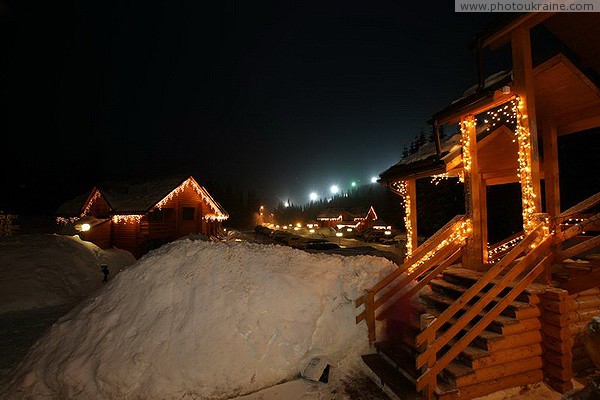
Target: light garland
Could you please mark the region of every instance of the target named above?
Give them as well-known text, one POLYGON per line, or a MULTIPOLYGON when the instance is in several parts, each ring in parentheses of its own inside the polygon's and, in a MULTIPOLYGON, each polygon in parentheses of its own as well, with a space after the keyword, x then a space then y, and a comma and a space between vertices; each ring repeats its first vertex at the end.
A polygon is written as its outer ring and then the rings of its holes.
POLYGON ((135 215, 131 214, 133 215, 114 215, 111 220, 115 223, 124 223, 139 222, 143 216, 141 215, 135 215))
MULTIPOLYGON (((463 169, 465 173, 470 173, 471 169, 472 160, 470 150, 471 141, 470 136, 469 130, 472 126, 474 130, 475 125, 475 120, 464 120, 460 122, 461 140, 462 153, 463 169)), ((464 181, 464 175, 463 178, 464 181)))
POLYGON ((529 233, 535 228, 533 214, 538 212, 535 202, 537 196, 534 190, 531 165, 532 153, 530 134, 529 130, 526 128, 527 124, 527 115, 523 114, 524 103, 522 97, 516 97, 516 104, 512 101, 516 122, 516 126, 515 133, 518 144, 518 160, 519 166, 518 175, 521 181, 522 195, 522 210, 524 229, 525 234, 529 233))
POLYGON ((223 219, 227 219, 227 215, 222 215, 221 212, 215 204, 213 199, 207 196, 202 189, 196 183, 192 181, 192 178, 189 178, 177 187, 171 191, 171 192, 155 205, 156 209, 160 209, 166 204, 175 196, 183 191, 189 186, 210 206, 212 210, 216 212, 218 216, 223 219))
POLYGON ((447 172, 439 174, 433 175, 432 174, 430 183, 431 183, 437 186, 441 181, 450 179, 450 176, 448 172, 447 172))
POLYGON ((74 223, 88 214, 92 206, 97 199, 101 197, 101 192, 96 188, 93 193, 89 199, 86 203, 82 211, 79 216, 71 217, 56 217, 56 223, 62 225, 66 226, 66 225, 74 223))
POLYGON ((408 270, 409 273, 413 271, 421 265, 428 261, 430 259, 442 249, 447 246, 453 243, 457 243, 464 244, 467 239, 472 231, 472 224, 470 219, 466 218, 464 220, 457 222, 454 226, 453 231, 448 238, 442 241, 433 249, 428 252, 420 259, 411 266, 408 270))
POLYGON ((406 232, 406 258, 410 258, 414 250, 412 245, 413 239, 413 229, 411 221, 411 199, 407 189, 407 181, 398 181, 393 183, 392 184, 392 189, 398 194, 402 197, 402 205, 404 209, 404 220, 406 232))
POLYGON ((95 189, 95 190, 89 201, 87 202, 81 215, 81 217, 85 216, 90 210, 92 206, 99 197, 101 197, 101 194, 99 190, 97 189, 95 189))
POLYGON ((80 219, 80 217, 56 217, 56 223, 62 225, 66 226, 68 224, 73 223, 80 219))
POLYGON ((500 246, 492 248, 488 250, 488 261, 492 261, 494 260, 496 255, 504 252, 511 249, 512 248, 518 244, 524 238, 524 234, 514 238, 509 241, 508 241, 500 246))

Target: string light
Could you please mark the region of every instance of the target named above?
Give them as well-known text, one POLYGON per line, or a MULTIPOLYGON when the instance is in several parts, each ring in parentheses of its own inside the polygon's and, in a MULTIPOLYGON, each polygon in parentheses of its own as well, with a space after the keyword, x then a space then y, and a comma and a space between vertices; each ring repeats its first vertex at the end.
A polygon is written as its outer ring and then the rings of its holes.
POLYGON ((410 258, 413 252, 413 229, 411 221, 411 199, 407 187, 407 181, 398 181, 391 184, 391 189, 400 195, 402 199, 402 205, 404 209, 404 220, 406 232, 406 258, 410 258))
POLYGON ((497 257, 495 256, 506 251, 509 250, 518 244, 524 238, 524 234, 514 238, 509 241, 506 242, 499 246, 492 248, 488 250, 488 261, 492 261, 497 257))
POLYGON ((130 214, 132 215, 114 215, 111 220, 115 223, 130 223, 139 222, 143 216, 141 215, 136 215, 130 214))
POLYGON ((450 177, 449 173, 447 172, 439 174, 433 175, 432 175, 431 179, 431 183, 436 185, 437 186, 440 182, 444 180, 448 180, 450 177))
POLYGON ((155 205, 156 208, 160 209, 172 199, 176 195, 182 192, 189 186, 207 203, 216 214, 212 215, 208 215, 203 218, 214 220, 225 220, 228 218, 228 214, 223 214, 219 208, 209 194, 204 191, 192 178, 189 178, 176 188, 171 191, 171 192, 155 205))

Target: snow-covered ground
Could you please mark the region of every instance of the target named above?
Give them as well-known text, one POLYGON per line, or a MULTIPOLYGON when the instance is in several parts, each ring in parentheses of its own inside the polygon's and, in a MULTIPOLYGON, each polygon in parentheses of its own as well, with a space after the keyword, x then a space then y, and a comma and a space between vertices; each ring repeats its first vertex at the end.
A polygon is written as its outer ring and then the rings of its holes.
POLYGON ((339 386, 359 364, 359 355, 367 351, 366 329, 364 324, 356 325, 353 300, 395 267, 389 260, 370 256, 345 257, 338 255, 312 254, 287 247, 239 242, 222 243, 182 240, 164 246, 148 254, 58 321, 41 340, 34 345, 24 360, 6 380, 0 392, 0 398, 50 397, 82 399, 97 398, 140 398, 149 399, 192 398, 228 398, 249 394, 248 399, 268 398, 268 392, 298 393, 300 399, 308 392, 320 396, 311 398, 339 398, 339 386), (323 357, 333 366, 329 385, 297 379, 312 357, 323 357), (266 392, 250 394, 271 387, 266 392))
POLYGON ((52 234, 38 234, 34 235, 17 235, 0 239, 0 314, 40 308, 73 305, 102 285, 102 275, 99 264, 108 264, 112 278, 123 268, 134 263, 135 259, 128 251, 116 249, 103 250, 92 243, 81 240, 77 237, 52 234))

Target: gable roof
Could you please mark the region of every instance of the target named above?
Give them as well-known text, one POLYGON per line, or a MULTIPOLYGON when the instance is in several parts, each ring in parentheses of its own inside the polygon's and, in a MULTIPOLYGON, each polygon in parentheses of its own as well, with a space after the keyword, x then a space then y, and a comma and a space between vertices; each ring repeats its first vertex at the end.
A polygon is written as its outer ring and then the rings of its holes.
POLYGON ((98 185, 88 194, 82 195, 65 203, 57 210, 56 215, 78 215, 92 202, 96 191, 104 198, 109 205, 113 214, 120 215, 145 214, 155 207, 160 207, 160 203, 169 199, 176 193, 189 185, 199 194, 214 212, 207 217, 222 219, 228 219, 228 214, 219 203, 214 200, 211 195, 190 176, 176 176, 159 178, 135 183, 114 182, 98 185))

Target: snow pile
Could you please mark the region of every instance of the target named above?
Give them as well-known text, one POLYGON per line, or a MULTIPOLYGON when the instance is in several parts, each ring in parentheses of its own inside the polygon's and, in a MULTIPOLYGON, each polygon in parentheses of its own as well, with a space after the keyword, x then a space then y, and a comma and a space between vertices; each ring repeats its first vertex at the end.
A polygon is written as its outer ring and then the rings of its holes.
POLYGON ((0 239, 0 313, 25 310, 41 307, 50 307, 75 303, 95 290, 101 285, 103 275, 100 270, 100 263, 107 263, 113 277, 122 268, 135 262, 135 258, 127 251, 115 249, 103 250, 90 242, 83 241, 77 237, 58 235, 17 235, 0 239))
POLYGON ((168 244, 146 255, 133 267, 124 271, 93 298, 88 298, 53 326, 44 338, 37 343, 0 392, 6 398, 50 397, 76 399, 102 398, 121 399, 226 398, 255 391, 297 377, 313 356, 325 357, 336 368, 355 363, 358 355, 368 350, 365 324, 356 325, 353 300, 396 266, 386 259, 369 256, 344 257, 337 255, 311 254, 287 247, 239 242, 221 243, 185 240, 168 244))

